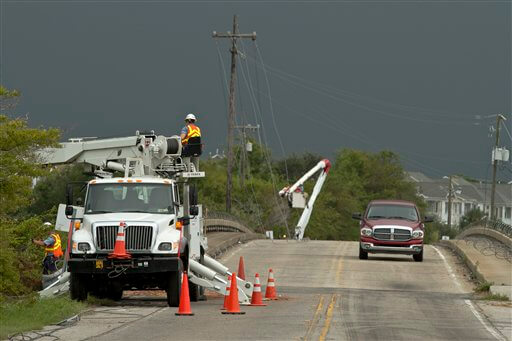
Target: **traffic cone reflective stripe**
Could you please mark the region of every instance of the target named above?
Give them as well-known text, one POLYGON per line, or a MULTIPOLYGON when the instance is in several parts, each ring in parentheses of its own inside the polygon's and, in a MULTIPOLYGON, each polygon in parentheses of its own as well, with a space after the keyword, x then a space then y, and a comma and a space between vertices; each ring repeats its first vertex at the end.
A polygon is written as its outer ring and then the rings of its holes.
POLYGON ((275 286, 274 274, 272 269, 269 269, 269 272, 267 285, 266 289, 265 298, 271 300, 276 300, 278 299, 275 286))
POLYGON ((230 294, 230 288, 231 280, 231 276, 228 276, 228 282, 226 286, 226 292, 224 296, 224 303, 223 308, 220 309, 222 310, 226 310, 228 306, 228 302, 230 294))
POLYGON ((255 275, 255 283, 254 283, 250 306, 265 306, 267 305, 263 303, 262 298, 261 286, 260 281, 259 275, 257 272, 255 275))
POLYGON ((244 261, 243 256, 240 256, 239 262, 238 273, 238 277, 243 280, 245 281, 245 276, 244 261))
POLYGON ((238 299, 237 277, 236 273, 233 273, 231 278, 230 295, 228 299, 228 305, 227 310, 222 312, 222 314, 245 314, 245 312, 240 311, 240 307, 238 299))
POLYGON ((119 259, 130 259, 131 255, 126 252, 125 243, 125 234, 124 230, 126 229, 126 223, 122 220, 119 225, 118 231, 113 252, 108 255, 108 258, 119 259))
POLYGON ((174 314, 180 316, 190 316, 194 315, 191 311, 189 292, 188 283, 188 277, 186 273, 184 273, 183 276, 180 295, 180 302, 178 312, 174 314))

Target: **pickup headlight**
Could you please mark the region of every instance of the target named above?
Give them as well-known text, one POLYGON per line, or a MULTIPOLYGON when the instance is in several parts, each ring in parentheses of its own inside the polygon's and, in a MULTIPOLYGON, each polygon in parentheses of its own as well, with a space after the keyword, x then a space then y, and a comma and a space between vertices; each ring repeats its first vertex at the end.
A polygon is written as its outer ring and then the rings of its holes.
POLYGON ((415 239, 422 239, 424 236, 424 232, 421 230, 414 230, 412 233, 412 237, 415 239))
POLYGON ((160 243, 158 247, 158 250, 163 251, 171 251, 172 249, 172 243, 168 242, 162 242, 164 243, 160 243))
POLYGON ((364 236, 368 237, 372 236, 373 232, 371 228, 366 228, 366 227, 361 229, 361 235, 364 236))
POLYGON ((89 244, 90 243, 85 242, 82 242, 78 243, 77 247, 78 251, 85 252, 91 250, 91 248, 89 244))

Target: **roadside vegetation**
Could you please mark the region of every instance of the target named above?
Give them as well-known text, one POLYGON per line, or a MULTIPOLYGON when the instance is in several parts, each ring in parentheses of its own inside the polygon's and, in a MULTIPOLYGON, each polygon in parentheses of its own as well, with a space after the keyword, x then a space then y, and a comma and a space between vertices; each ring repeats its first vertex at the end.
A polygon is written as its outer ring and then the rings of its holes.
POLYGON ((65 295, 60 297, 47 299, 39 299, 35 294, 12 302, 5 302, 0 303, 0 339, 5 339, 21 332, 40 329, 47 325, 57 323, 83 311, 87 306, 83 303, 74 301, 65 295))

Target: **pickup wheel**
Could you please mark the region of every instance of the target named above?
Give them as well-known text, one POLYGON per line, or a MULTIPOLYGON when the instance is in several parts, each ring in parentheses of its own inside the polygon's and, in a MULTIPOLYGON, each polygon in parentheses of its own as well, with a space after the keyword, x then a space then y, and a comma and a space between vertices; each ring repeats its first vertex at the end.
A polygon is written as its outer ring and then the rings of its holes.
POLYGON ((414 261, 418 262, 422 262, 423 260, 423 248, 420 253, 416 254, 413 255, 413 257, 414 261))
POLYGON ((181 260, 178 267, 178 271, 173 272, 169 273, 166 289, 167 297, 167 302, 170 307, 179 307, 180 299, 181 288, 182 274, 183 273, 181 260))
POLYGON ((87 278, 83 275, 75 273, 71 273, 70 276, 70 295, 71 299, 79 301, 84 301, 87 299, 88 295, 87 282, 87 278))
POLYGON ((368 259, 368 252, 364 251, 361 247, 360 245, 359 252, 359 259, 364 260, 368 259))

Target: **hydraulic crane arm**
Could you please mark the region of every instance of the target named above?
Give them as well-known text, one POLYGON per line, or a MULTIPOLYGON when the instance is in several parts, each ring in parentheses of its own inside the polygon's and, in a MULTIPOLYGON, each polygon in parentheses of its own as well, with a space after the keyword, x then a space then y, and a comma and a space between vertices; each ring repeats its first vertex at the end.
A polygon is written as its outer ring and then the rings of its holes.
POLYGON ((295 239, 302 240, 313 209, 314 204, 321 190, 331 166, 330 161, 327 159, 322 160, 291 186, 283 188, 278 194, 282 197, 286 197, 291 206, 295 208, 305 208, 295 229, 295 239), (303 190, 303 183, 316 174, 319 171, 321 171, 309 200, 303 190))

